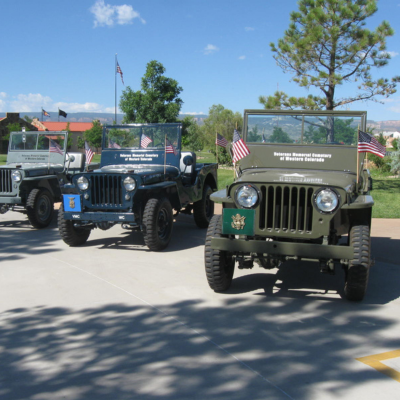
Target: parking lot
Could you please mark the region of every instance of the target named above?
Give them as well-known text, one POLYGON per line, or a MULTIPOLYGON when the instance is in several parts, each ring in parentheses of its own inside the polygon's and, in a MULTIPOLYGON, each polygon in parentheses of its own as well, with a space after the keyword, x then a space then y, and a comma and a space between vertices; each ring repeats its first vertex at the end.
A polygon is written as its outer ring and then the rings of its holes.
POLYGON ((278 399, 314 400, 329 399, 398 399, 400 388, 400 299, 400 220, 372 220, 372 250, 375 260, 366 297, 362 303, 352 303, 342 299, 343 273, 339 268, 335 276, 320 274, 316 264, 288 262, 279 270, 266 271, 257 267, 251 270, 236 270, 232 287, 228 292, 216 294, 209 289, 204 272, 203 252, 206 232, 197 228, 190 216, 179 216, 174 225, 173 238, 167 250, 159 253, 149 252, 145 246, 141 234, 124 230, 117 226, 108 231, 94 230, 85 246, 70 248, 60 239, 55 218, 49 228, 39 231, 32 228, 24 215, 11 212, 0 216, 0 400, 163 399, 271 400, 278 399))

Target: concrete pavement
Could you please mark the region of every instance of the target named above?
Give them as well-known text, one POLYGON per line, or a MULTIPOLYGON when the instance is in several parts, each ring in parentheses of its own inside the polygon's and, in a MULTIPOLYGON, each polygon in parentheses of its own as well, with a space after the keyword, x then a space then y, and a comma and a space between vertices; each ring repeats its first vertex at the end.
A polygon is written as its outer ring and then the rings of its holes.
POLYGON ((47 229, 39 231, 32 229, 23 215, 11 212, 0 216, 0 400, 167 399, 241 399, 285 399, 308 400, 398 398, 400 381, 399 331, 400 261, 397 255, 400 241, 400 220, 372 220, 372 250, 376 263, 372 270, 367 296, 362 303, 351 303, 342 299, 343 273, 339 269, 335 276, 322 275, 314 264, 288 262, 278 271, 265 271, 259 268, 248 271, 236 270, 232 288, 225 294, 212 293, 206 282, 203 259, 205 231, 197 229, 190 216, 179 216, 174 226, 173 238, 168 249, 160 253, 149 253, 140 234, 122 230, 119 226, 107 231, 95 230, 84 247, 68 248, 59 237, 55 222, 47 229), (381 361, 366 363, 357 359, 383 353, 381 361))

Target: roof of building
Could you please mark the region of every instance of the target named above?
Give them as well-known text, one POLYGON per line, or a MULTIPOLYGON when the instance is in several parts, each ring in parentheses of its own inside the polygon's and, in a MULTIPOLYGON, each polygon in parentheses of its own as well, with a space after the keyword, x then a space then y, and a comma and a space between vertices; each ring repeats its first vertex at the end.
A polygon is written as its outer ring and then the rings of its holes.
MULTIPOLYGON (((42 121, 33 121, 33 124, 37 127, 39 131, 62 131, 67 129, 67 122, 62 122, 42 121)), ((69 131, 74 132, 83 132, 93 127, 93 123, 75 122, 69 122, 69 131)))

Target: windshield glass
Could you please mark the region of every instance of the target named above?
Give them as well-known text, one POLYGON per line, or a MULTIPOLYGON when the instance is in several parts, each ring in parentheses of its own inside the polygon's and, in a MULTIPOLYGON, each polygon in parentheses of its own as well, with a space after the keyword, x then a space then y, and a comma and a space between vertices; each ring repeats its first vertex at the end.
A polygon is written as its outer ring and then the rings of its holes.
POLYGON ((160 150, 165 149, 165 144, 173 146, 176 151, 180 148, 180 136, 181 124, 149 124, 145 125, 141 125, 111 126, 105 127, 103 145, 103 149, 122 149, 126 148, 133 149, 156 149, 160 150))
POLYGON ((327 115, 314 115, 286 114, 282 115, 264 114, 262 115, 248 115, 247 122, 247 142, 260 143, 291 144, 308 145, 312 144, 345 145, 356 145, 358 128, 362 122, 362 117, 358 115, 354 116, 342 115, 337 116, 327 115))
POLYGON ((19 133, 12 133, 10 140, 10 151, 44 151, 60 153, 62 154, 64 150, 65 134, 59 132, 55 133, 51 132, 45 133, 26 133, 23 132, 19 133))

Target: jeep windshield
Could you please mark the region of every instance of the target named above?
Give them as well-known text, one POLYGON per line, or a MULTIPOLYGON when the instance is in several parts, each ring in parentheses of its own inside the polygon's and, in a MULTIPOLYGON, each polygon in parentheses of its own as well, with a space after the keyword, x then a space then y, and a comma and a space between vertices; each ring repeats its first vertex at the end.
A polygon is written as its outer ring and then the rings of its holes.
POLYGON ((257 110, 246 110, 245 115, 246 141, 250 143, 283 144, 308 145, 345 145, 356 146, 358 129, 365 130, 366 118, 365 113, 357 112, 326 112, 326 114, 320 111, 317 113, 297 111, 288 111, 280 112, 257 110))
POLYGON ((23 151, 42 151, 62 153, 64 150, 65 133, 63 132, 34 133, 30 132, 28 133, 20 132, 22 133, 17 133, 13 132, 10 139, 9 151, 13 152, 14 151, 18 152, 23 151))
POLYGON ((178 150, 180 147, 180 136, 181 124, 170 124, 132 124, 124 126, 106 127, 103 137, 103 149, 130 149, 135 150, 152 149, 163 150, 167 145, 167 150, 178 150), (173 149, 170 148, 172 144, 173 149))

